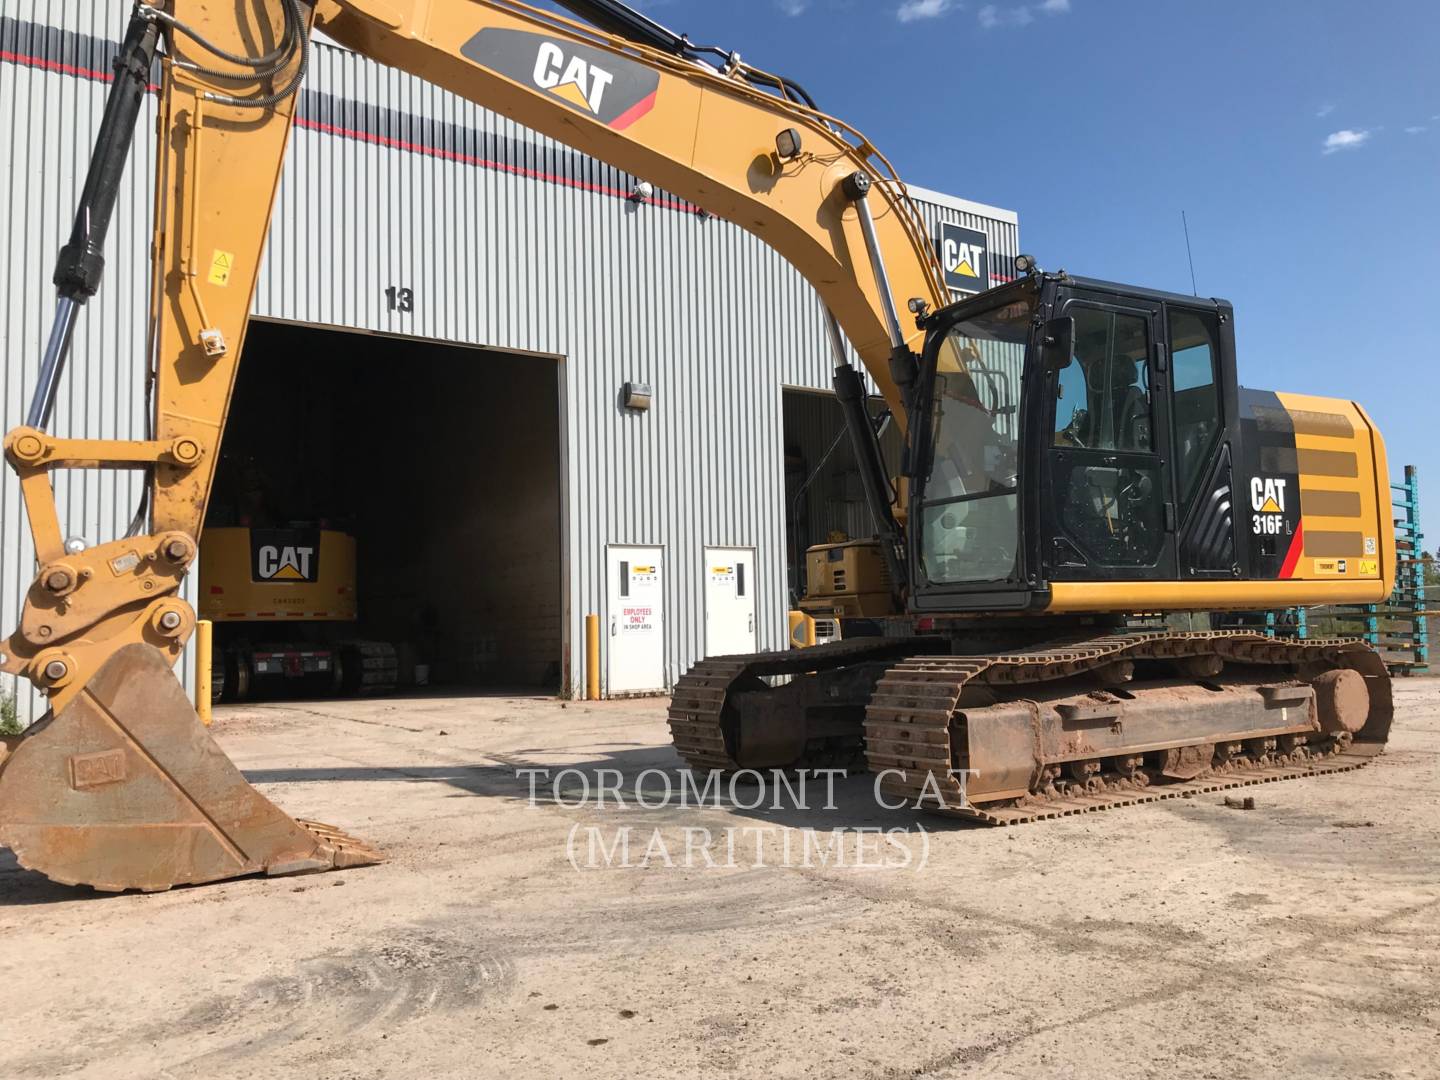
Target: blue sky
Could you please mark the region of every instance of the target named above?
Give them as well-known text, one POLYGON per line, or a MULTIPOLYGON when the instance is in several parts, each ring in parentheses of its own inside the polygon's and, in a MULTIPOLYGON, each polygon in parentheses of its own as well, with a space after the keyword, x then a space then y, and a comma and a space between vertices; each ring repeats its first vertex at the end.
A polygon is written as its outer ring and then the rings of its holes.
POLYGON ((1363 404, 1383 431, 1395 475, 1406 462, 1421 467, 1428 551, 1440 546, 1440 64, 1440 3, 1430 0, 1140 0, 731 0, 651 0, 647 13, 693 40, 738 50, 747 61, 801 81, 824 108, 863 130, 910 182, 1019 211, 1022 245, 1047 268, 1189 293, 1181 209, 1188 215, 1199 292, 1235 303, 1240 380, 1250 386, 1351 398, 1363 404))

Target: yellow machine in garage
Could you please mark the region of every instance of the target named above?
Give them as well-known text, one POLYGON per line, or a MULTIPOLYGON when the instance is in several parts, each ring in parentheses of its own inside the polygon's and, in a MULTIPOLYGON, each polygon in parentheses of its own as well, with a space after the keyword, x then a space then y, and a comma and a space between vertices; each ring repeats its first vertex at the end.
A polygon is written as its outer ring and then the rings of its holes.
POLYGON ((896 614, 892 584, 881 545, 873 540, 853 540, 814 546, 806 551, 806 594, 789 616, 791 647, 806 648, 841 640, 846 636, 845 622, 851 622, 851 632, 877 633, 875 620, 896 614))
MULTIPOLYGON (((195 624, 178 588, 197 551, 313 22, 345 46, 438 84, 650 182, 764 239, 815 287, 833 332, 835 380, 877 540, 818 552, 819 604, 873 612, 888 589, 879 637, 702 661, 677 683, 668 716, 676 750, 693 769, 800 768, 846 762, 875 771, 882 793, 975 821, 1008 825, 1190 792, 1360 768, 1383 749, 1391 721, 1390 681, 1382 660, 1362 642, 1127 629, 1129 613, 1376 602, 1389 594, 1396 568, 1383 440, 1357 403, 1240 388, 1230 304, 1040 270, 1022 257, 1015 281, 957 302, 905 185, 874 147, 788 80, 689 41, 614 0, 562 0, 591 26, 511 0, 153 0, 134 9, 74 229, 55 274, 61 300, 26 423, 6 437, 37 551, 37 571, 0 666, 46 692, 52 713, 9 747, 0 769, 0 837, 22 863, 68 883, 140 889, 366 863, 379 855, 334 828, 293 820, 252 788, 202 727, 171 670, 195 624), (73 440, 46 431, 79 306, 97 291, 108 222, 157 55, 161 74, 150 352, 153 438, 129 441, 73 440), (86 548, 65 543, 49 474, 55 469, 144 469, 146 498, 133 533, 86 548), (903 484, 891 485, 847 340, 905 436, 903 484)), ((343 213, 350 185, 326 186, 318 212, 343 213)), ((958 137, 944 102, 931 121, 936 140, 958 137)), ((397 455, 410 452, 394 429, 374 434, 397 455)))
POLYGON ((390 643, 360 640, 357 634, 356 540, 344 532, 316 527, 257 528, 212 526, 204 529, 200 550, 199 615, 216 623, 214 694, 227 700, 245 701, 268 685, 318 693, 381 693, 395 689, 397 678, 396 650, 390 643))
POLYGON ((353 622, 357 617, 356 590, 356 546, 354 538, 342 532, 320 529, 256 529, 241 527, 209 527, 202 534, 200 569, 200 615, 217 622, 295 621, 353 622))
POLYGON ((893 598, 893 583, 880 545, 872 540, 854 540, 811 547, 806 554, 807 596, 800 604, 801 609, 814 616, 853 619, 878 618, 895 614, 893 598))

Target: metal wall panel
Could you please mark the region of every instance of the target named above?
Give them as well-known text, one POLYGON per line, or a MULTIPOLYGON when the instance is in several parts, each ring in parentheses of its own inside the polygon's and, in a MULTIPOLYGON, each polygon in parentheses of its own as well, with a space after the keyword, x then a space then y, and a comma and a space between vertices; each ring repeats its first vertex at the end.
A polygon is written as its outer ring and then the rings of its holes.
MULTIPOLYGON (((603 609, 606 544, 663 544, 668 568, 667 678, 674 681, 703 649, 703 547, 709 545, 754 546, 758 554, 757 610, 760 648, 784 647, 786 611, 782 386, 828 389, 831 363, 815 292, 780 257, 752 236, 662 193, 647 206, 626 200, 633 178, 422 81, 337 48, 319 46, 302 101, 253 310, 266 317, 561 357, 565 576, 571 691, 580 689, 584 614, 603 609), (656 395, 648 413, 628 413, 618 401, 625 380, 649 381, 656 395), (414 312, 389 311, 386 288, 412 289, 414 312)), ((49 268, 65 235, 103 106, 110 58, 129 11, 128 0, 79 5, 55 0, 11 0, 0 28, 0 110, 12 134, 0 147, 0 178, 9 213, 0 218, 6 425, 21 418, 53 302, 49 268)), ((105 287, 83 316, 54 431, 94 437, 139 437, 154 104, 146 115, 110 243, 105 287)), ((62 510, 70 530, 98 540, 123 531, 136 493, 133 479, 83 476, 62 486, 62 510)), ((0 545, 0 610, 8 627, 18 613, 33 563, 13 477, 3 476, 3 541, 0 545)), ((938 196, 920 208, 932 233, 943 219, 988 231, 995 275, 1016 251, 1014 215, 977 216, 972 205, 938 196)), ((476 424, 492 403, 476 402, 476 424)))

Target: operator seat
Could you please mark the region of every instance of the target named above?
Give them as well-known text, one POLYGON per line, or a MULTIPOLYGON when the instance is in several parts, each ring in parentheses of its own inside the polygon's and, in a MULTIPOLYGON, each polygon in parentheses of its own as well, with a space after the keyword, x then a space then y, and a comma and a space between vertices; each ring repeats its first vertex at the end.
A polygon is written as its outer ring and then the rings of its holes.
POLYGON ((1148 396, 1139 385, 1138 361, 1117 355, 1108 364, 1102 360, 1093 361, 1085 370, 1090 405, 1082 438, 1085 446, 1096 449, 1150 450, 1149 411, 1148 396))
POLYGON ((1140 361, 1118 356, 1113 359, 1111 367, 1111 399, 1114 419, 1113 447, 1120 450, 1147 451, 1151 449, 1149 396, 1140 386, 1140 361))

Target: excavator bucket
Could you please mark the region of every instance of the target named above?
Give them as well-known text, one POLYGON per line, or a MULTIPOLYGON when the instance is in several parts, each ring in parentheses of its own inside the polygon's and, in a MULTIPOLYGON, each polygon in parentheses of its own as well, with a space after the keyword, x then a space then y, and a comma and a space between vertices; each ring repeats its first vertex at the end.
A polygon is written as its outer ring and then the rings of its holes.
POLYGON ((117 651, 58 715, 48 716, 15 741, 0 767, 0 842, 12 849, 21 864, 64 884, 86 884, 103 891, 154 891, 260 873, 275 875, 367 865, 382 860, 374 849, 328 826, 292 819, 253 788, 203 727, 165 657, 149 644, 132 644, 117 651))

